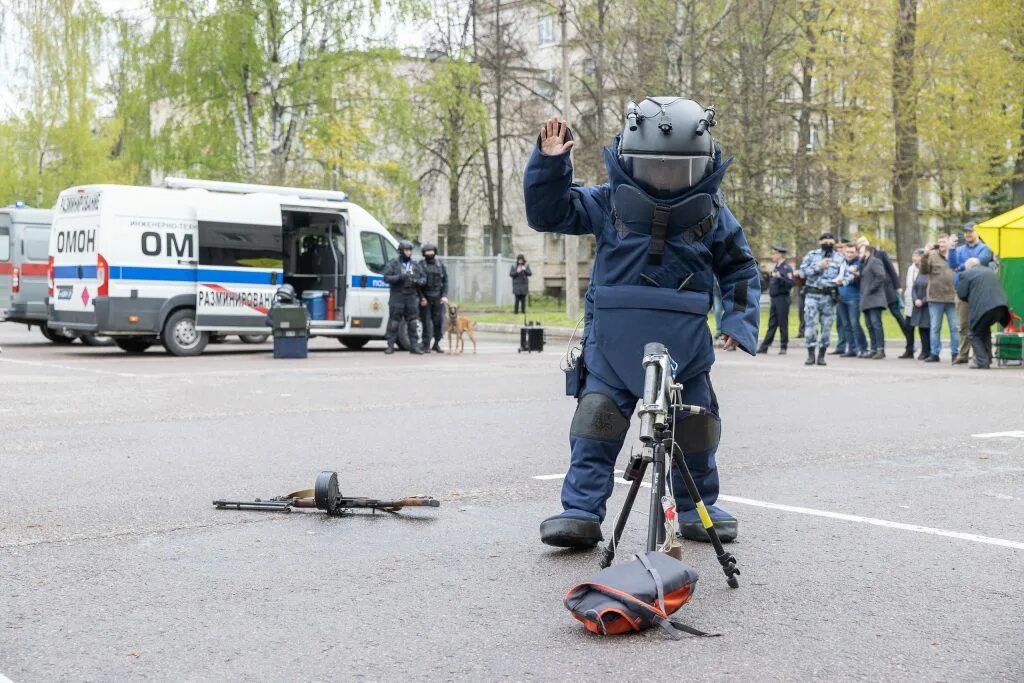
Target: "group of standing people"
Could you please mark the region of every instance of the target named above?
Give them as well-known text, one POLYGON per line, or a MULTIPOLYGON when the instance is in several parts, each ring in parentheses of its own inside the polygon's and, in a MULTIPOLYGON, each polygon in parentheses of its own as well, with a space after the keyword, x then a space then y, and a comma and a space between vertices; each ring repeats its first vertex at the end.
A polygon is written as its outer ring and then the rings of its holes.
POLYGON ((411 242, 404 240, 399 243, 398 256, 388 263, 383 272, 384 279, 390 288, 389 307, 389 320, 386 334, 387 354, 393 353, 401 325, 407 325, 410 352, 419 355, 429 352, 444 353, 439 345, 444 331, 444 313, 448 298, 448 275, 446 267, 437 256, 437 246, 431 243, 424 243, 421 248, 422 261, 413 261, 413 246, 411 242), (417 329, 417 320, 422 324, 422 344, 417 329))
POLYGON ((941 236, 935 244, 916 250, 903 282, 890 256, 862 236, 854 242, 838 241, 828 231, 819 237, 819 248, 808 252, 797 271, 786 261, 786 248, 772 245, 773 268, 768 282, 771 301, 768 330, 757 352, 766 354, 778 329, 781 334, 779 354, 785 354, 788 343, 788 316, 792 289, 798 286, 801 303, 801 333, 805 338, 807 353, 806 365, 826 365, 825 354, 876 359, 886 358, 882 315, 888 309, 905 337, 905 350, 898 358, 915 358, 915 327, 920 340, 919 360, 939 363, 941 351, 941 325, 944 317, 950 330, 951 363, 967 364, 972 349, 976 368, 988 368, 991 362, 991 324, 1010 322, 1007 302, 995 272, 987 267, 993 260, 992 251, 980 240, 972 223, 964 226, 964 243, 958 246, 957 235, 941 236), (837 346, 829 353, 833 323, 837 329, 837 346), (859 322, 863 315, 867 335, 859 322))

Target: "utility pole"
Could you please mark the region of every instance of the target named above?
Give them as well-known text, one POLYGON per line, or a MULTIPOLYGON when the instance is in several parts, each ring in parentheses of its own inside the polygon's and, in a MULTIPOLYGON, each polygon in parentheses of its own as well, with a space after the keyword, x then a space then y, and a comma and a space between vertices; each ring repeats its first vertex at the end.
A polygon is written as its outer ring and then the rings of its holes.
POLYGON ((499 256, 501 252, 502 237, 504 232, 503 198, 503 153, 502 149, 503 121, 502 105, 504 96, 503 83, 505 60, 503 41, 503 27, 501 21, 501 0, 495 0, 495 15, 496 47, 494 64, 495 68, 495 121, 496 143, 497 186, 497 225, 493 227, 492 238, 492 256, 499 256))
MULTIPOLYGON (((576 236, 566 235, 563 238, 565 262, 565 285, 566 317, 571 321, 578 321, 579 313, 578 240, 576 236)), ((568 121, 570 114, 570 87, 569 50, 567 32, 567 0, 562 0, 559 12, 561 39, 562 73, 562 120, 568 121)))

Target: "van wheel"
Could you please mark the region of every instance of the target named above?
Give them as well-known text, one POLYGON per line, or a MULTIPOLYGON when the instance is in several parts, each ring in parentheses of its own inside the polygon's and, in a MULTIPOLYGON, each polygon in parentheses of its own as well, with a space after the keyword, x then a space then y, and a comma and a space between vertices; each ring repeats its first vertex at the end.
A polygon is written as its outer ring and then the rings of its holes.
POLYGON ((145 337, 120 337, 113 340, 115 346, 128 353, 143 353, 153 344, 153 340, 145 337))
POLYGON ((256 334, 252 335, 239 335, 239 339, 244 343, 249 344, 260 344, 266 342, 270 336, 265 334, 262 335, 256 334))
POLYGON ((100 337, 90 334, 83 334, 78 337, 84 345, 92 347, 100 347, 113 345, 113 341, 108 337, 100 337))
POLYGON ((177 356, 196 356, 202 353, 208 342, 209 338, 208 334, 197 330, 195 323, 195 312, 191 309, 181 309, 169 316, 163 328, 162 341, 165 348, 170 354, 177 356))
MULTIPOLYGON (((411 347, 408 335, 407 323, 403 322, 400 326, 398 333, 397 340, 398 345, 401 350, 406 351, 410 350, 411 347)), ((415 326, 416 341, 417 345, 422 337, 422 322, 416 319, 414 326, 415 326)))
POLYGON ((53 343, 61 345, 67 345, 73 343, 76 337, 72 335, 68 335, 60 331, 48 327, 44 324, 40 328, 41 332, 46 339, 53 343))
POLYGON ((362 349, 371 339, 364 337, 343 337, 339 339, 340 343, 349 349, 355 350, 362 349))

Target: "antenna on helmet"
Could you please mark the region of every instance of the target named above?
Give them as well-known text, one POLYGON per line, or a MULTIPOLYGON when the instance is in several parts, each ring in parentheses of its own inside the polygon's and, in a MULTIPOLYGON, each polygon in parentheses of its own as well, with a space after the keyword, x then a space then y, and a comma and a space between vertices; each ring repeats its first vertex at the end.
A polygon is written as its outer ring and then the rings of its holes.
POLYGON ((698 136, 702 136, 704 132, 718 124, 715 118, 716 113, 713 104, 704 110, 704 116, 699 121, 697 126, 696 133, 698 136))

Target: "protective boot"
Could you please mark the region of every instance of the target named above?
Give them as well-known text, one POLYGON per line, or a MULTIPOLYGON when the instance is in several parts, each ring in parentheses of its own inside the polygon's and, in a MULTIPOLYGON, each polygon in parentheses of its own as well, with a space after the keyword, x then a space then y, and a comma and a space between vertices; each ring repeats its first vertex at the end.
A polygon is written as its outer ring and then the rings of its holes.
POLYGON ((385 349, 385 354, 389 355, 394 353, 394 342, 392 341, 388 341, 386 351, 385 349))
POLYGON ((445 353, 441 348, 439 344, 439 341, 436 341, 432 347, 432 351, 436 353, 441 354, 445 353))
MULTIPOLYGON (((719 538, 723 543, 735 541, 738 535, 738 521, 729 513, 713 505, 708 505, 706 508, 719 538)), ((680 512, 678 516, 679 537, 689 540, 706 542, 710 542, 710 538, 705 529, 696 509, 680 512)))
MULTIPOLYGON (((704 450, 687 453, 684 458, 701 499, 707 509, 722 542, 736 540, 738 524, 735 517, 715 506, 720 490, 719 476, 716 464, 717 438, 714 438, 715 445, 704 450)), ((679 536, 689 540, 710 541, 694 503, 689 497, 681 472, 673 466, 671 473, 673 490, 676 494, 677 517, 679 526, 679 536)), ((677 440, 685 438, 681 430, 677 434, 677 440)), ((694 449, 701 446, 694 444, 694 449)))
POLYGON ((410 353, 416 355, 423 355, 424 352, 417 343, 411 343, 410 353))
POLYGON ((540 526, 541 542, 549 546, 567 548, 587 548, 592 547, 603 540, 600 522, 592 515, 583 511, 573 510, 567 510, 562 513, 545 519, 540 526))
POLYGON ((823 366, 827 365, 825 358, 826 352, 826 348, 823 347, 818 349, 817 361, 816 365, 823 366))
POLYGON ((808 347, 807 352, 808 350, 808 357, 804 363, 807 367, 815 364, 815 347, 808 347))

